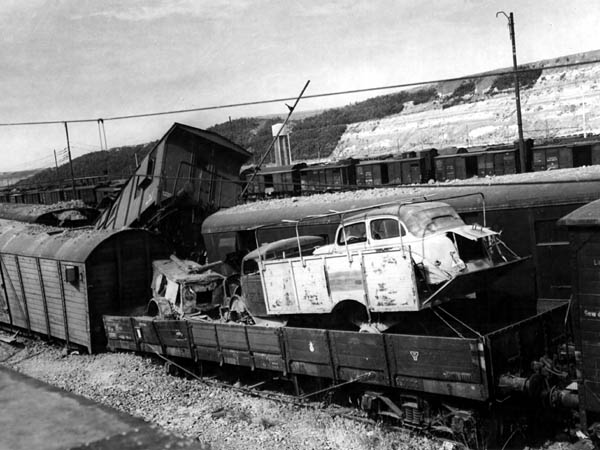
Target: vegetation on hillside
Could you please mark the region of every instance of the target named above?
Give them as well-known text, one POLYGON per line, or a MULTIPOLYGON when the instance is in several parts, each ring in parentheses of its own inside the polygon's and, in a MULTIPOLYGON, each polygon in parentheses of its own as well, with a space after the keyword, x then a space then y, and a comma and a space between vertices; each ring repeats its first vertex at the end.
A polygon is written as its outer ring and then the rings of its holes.
MULTIPOLYGON (((519 70, 527 70, 519 73, 519 85, 520 89, 526 89, 532 87, 538 80, 542 73, 542 68, 519 67, 519 70)), ((500 91, 510 89, 514 89, 515 86, 514 81, 514 74, 510 73, 511 74, 505 74, 497 77, 491 87, 492 91, 496 90, 500 91)))
MULTIPOLYGON (((106 176, 110 179, 128 178, 136 168, 135 157, 137 153, 138 161, 142 159, 158 141, 154 141, 149 143, 137 145, 114 148, 107 151, 98 151, 73 159, 73 167, 74 177, 79 178, 97 176, 106 176)), ((58 176, 55 168, 51 168, 40 171, 31 177, 16 184, 23 185, 51 185, 56 183, 58 178, 61 180, 70 180, 71 175, 68 163, 59 167, 58 176)))
MULTIPOLYGON (((381 118, 402 112, 405 103, 412 101, 415 105, 432 100, 437 96, 436 88, 427 88, 422 90, 412 91, 405 91, 377 97, 343 107, 326 110, 318 114, 298 120, 291 119, 293 130, 291 140, 293 159, 309 159, 328 156, 335 148, 340 138, 348 124, 381 118)), ((257 162, 269 146, 272 139, 271 126, 284 121, 283 117, 269 119, 247 118, 239 119, 213 126, 209 130, 219 133, 246 148, 255 155, 252 162, 257 162)))

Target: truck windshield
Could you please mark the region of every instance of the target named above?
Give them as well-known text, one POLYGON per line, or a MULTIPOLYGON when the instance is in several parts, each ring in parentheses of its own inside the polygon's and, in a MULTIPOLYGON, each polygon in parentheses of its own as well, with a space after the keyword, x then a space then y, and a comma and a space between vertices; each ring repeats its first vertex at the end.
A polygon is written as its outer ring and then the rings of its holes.
POLYGON ((371 235, 374 240, 378 240, 387 239, 399 237, 401 233, 402 237, 406 234, 404 228, 400 225, 396 219, 388 218, 381 219, 377 219, 370 222, 371 235))
POLYGON ((340 230, 338 235, 337 242, 338 245, 353 244, 357 243, 366 242, 366 226, 364 222, 360 222, 344 226, 343 230, 340 230))

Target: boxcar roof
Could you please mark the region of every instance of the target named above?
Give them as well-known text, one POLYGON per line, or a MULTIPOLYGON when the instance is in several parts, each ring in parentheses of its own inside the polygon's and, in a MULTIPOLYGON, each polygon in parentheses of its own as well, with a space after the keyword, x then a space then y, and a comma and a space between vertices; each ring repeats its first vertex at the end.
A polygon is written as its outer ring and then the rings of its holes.
POLYGON ((72 262, 86 262, 95 249, 114 236, 129 233, 146 234, 151 235, 148 231, 135 229, 109 230, 80 229, 74 230, 66 230, 60 228, 29 224, 19 222, 0 219, 0 254, 11 254, 23 256, 44 258, 72 262))
POLYGON ((69 201, 67 202, 60 202, 52 205, 30 204, 0 203, 0 219, 15 220, 23 222, 54 225, 59 223, 61 214, 71 212, 79 213, 89 219, 90 225, 98 214, 98 210, 85 206, 81 201, 69 201))
MULTIPOLYGON (((220 211, 208 217, 203 223, 202 232, 206 234, 244 230, 267 224, 285 227, 290 225, 280 222, 284 220, 298 220, 311 215, 326 214, 332 210, 341 211, 394 201, 438 200, 448 203, 461 213, 482 211, 482 199, 475 195, 457 198, 452 197, 482 193, 485 197, 486 208, 491 210, 535 207, 545 205, 554 205, 578 203, 586 203, 600 198, 600 166, 590 166, 583 170, 579 168, 511 175, 489 179, 464 180, 456 183, 446 183, 435 185, 412 185, 317 195, 284 199, 277 199, 246 204, 220 211)), ((319 223, 339 223, 339 216, 329 216, 319 220, 319 223)))
POLYGON ((558 220, 559 225, 562 225, 574 227, 600 226, 600 200, 596 200, 585 205, 575 210, 558 220))

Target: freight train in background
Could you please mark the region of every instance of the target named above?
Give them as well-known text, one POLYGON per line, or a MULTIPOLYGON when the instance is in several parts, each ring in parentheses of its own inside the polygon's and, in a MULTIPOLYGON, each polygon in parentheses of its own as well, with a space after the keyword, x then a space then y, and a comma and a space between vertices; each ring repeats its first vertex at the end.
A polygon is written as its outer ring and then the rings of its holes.
MULTIPOLYGON (((354 384, 352 395, 371 414, 394 419, 408 428, 441 432, 469 445, 483 447, 490 439, 513 436, 526 418, 530 425, 547 412, 572 426, 576 421, 584 432, 600 418, 600 407, 594 399, 600 392, 594 360, 600 340, 595 337, 597 282, 589 275, 599 252, 595 243, 600 229, 600 212, 595 201, 600 198, 600 180, 595 172, 548 171, 518 175, 507 183, 422 185, 322 194, 235 205, 241 191, 237 176, 250 154, 221 136, 176 123, 143 161, 114 202, 99 218, 94 229, 66 231, 5 222, 0 227, 0 319, 6 326, 26 330, 87 348, 91 352, 109 349, 156 353, 193 369, 212 366, 247 368, 266 377, 289 379, 298 391, 306 390, 313 379, 329 385, 354 384), (405 292, 417 292, 415 306, 388 329, 363 327, 356 321, 324 321, 329 311, 311 311, 310 320, 300 320, 301 314, 287 314, 286 322, 267 327, 246 307, 251 289, 269 310, 268 270, 277 279, 273 262, 284 268, 286 261, 323 283, 322 295, 336 296, 328 260, 337 259, 365 267, 370 258, 384 258, 389 267, 396 256, 416 262, 405 266, 405 292), (505 273, 495 275, 473 291, 470 286, 439 302, 428 295, 446 283, 430 278, 435 269, 453 279, 470 265, 497 266, 512 260, 519 263, 505 273), (441 209, 406 248, 401 230, 411 218, 401 216, 403 210, 429 204, 441 209), (411 255, 438 231, 448 251, 428 265, 411 255), (440 223, 474 237, 477 249, 464 243, 440 223), (345 226, 362 226, 371 233, 362 241, 345 226), (378 246, 382 233, 390 236, 390 245, 378 246), (492 237, 499 237, 507 246, 498 247, 492 237), (368 209, 379 203, 389 209, 368 209), (556 224, 562 217, 567 229, 556 224), (382 218, 369 211, 385 212, 382 218)), ((387 300, 365 270, 352 270, 348 282, 369 297, 387 300)), ((283 298, 294 299, 295 272, 291 272, 283 298)), ((374 322, 366 310, 367 324, 374 322)))
MULTIPOLYGON (((243 185, 251 180, 245 192, 244 200, 249 201, 260 199, 312 194, 317 193, 411 184, 424 184, 433 181, 439 182, 513 174, 521 172, 517 144, 482 147, 457 147, 437 149, 421 149, 398 155, 387 155, 377 158, 349 158, 335 162, 311 163, 299 162, 286 166, 243 167, 239 176, 232 177, 230 182, 238 182, 243 185)), ((21 184, 0 189, 0 203, 49 204, 77 199, 91 206, 105 207, 117 197, 126 180, 110 180, 105 176, 94 176, 45 185, 32 186, 21 184)), ((546 142, 525 141, 526 165, 524 172, 534 172, 600 164, 600 142, 597 137, 563 139, 546 142)), ((177 174, 176 171, 164 176, 185 178, 182 166, 177 174)), ((160 140, 165 141, 173 131, 187 126, 177 124, 160 140)), ((141 182, 148 174, 138 174, 141 182)), ((215 134, 203 131, 207 135, 215 134)))
POLYGON ((363 159, 350 158, 334 162, 310 164, 300 162, 290 165, 257 168, 253 166, 245 168, 241 174, 242 179, 249 182, 246 198, 250 200, 302 195, 310 195, 315 193, 412 184, 422 184, 474 178, 514 174, 522 172, 535 172, 600 164, 600 143, 596 138, 566 139, 554 142, 535 143, 531 140, 525 140, 526 166, 522 171, 519 166, 518 145, 499 145, 487 147, 472 147, 417 150, 399 155, 387 155, 379 158, 363 159))

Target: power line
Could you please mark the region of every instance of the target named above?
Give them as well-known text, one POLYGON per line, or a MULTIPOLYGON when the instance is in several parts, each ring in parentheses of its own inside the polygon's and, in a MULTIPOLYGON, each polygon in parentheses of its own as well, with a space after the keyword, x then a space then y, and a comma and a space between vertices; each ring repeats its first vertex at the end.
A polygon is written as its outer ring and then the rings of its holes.
MULTIPOLYGON (((113 116, 104 118, 93 118, 65 120, 35 121, 25 122, 12 122, 0 123, 0 127, 15 126, 23 126, 46 125, 70 123, 85 123, 103 121, 103 122, 121 120, 196 112, 247 106, 251 106, 289 101, 294 101, 296 97, 281 98, 228 104, 184 109, 126 115, 113 116)), ((481 74, 425 81, 349 90, 307 95, 302 98, 306 99, 319 98, 335 96, 370 92, 403 88, 407 88, 442 83, 457 81, 463 81, 484 78, 495 76, 510 75, 514 74, 514 70, 506 71, 491 72, 486 74, 481 74)), ((518 70, 518 73, 527 73, 533 71, 566 68, 600 63, 600 59, 576 62, 539 67, 523 67, 518 70)))

